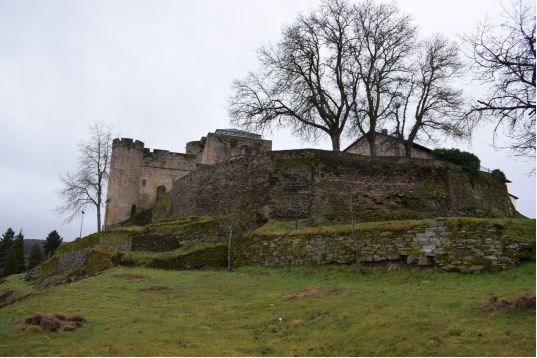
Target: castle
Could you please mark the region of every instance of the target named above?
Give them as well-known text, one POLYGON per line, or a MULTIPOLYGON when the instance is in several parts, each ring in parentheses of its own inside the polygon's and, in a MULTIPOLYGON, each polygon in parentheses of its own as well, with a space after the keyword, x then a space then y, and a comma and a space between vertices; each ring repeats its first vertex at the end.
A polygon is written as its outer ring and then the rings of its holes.
POLYGON ((401 143, 393 140, 385 133, 377 133, 378 156, 370 157, 362 138, 342 152, 310 149, 272 151, 272 142, 252 133, 231 129, 215 131, 197 141, 187 143, 185 154, 146 148, 143 142, 125 138, 114 140, 112 153, 104 231, 61 246, 56 261, 49 260, 48 275, 99 271, 115 265, 138 265, 168 269, 186 269, 224 266, 233 261, 234 265, 254 265, 272 267, 330 264, 369 263, 397 261, 424 266, 436 265, 447 271, 473 272, 509 267, 530 256, 534 246, 509 235, 503 224, 474 218, 520 217, 511 201, 505 185, 485 174, 472 178, 459 165, 430 158, 430 149, 415 144, 412 159, 403 155, 401 143), (98 247, 113 247, 122 250, 166 252, 170 254, 133 261, 131 256, 103 251, 98 247), (237 219, 232 246, 225 225, 226 218, 237 219), (260 231, 271 219, 278 231, 260 231), (289 221, 294 220, 298 228, 300 218, 301 230, 288 229, 289 221), (349 231, 349 222, 359 225, 349 231), (178 252, 172 252, 181 247, 189 248, 178 252), (129 226, 144 227, 133 231, 129 226))
POLYGON ((112 153, 106 205, 105 227, 128 219, 142 210, 150 208, 155 204, 156 198, 170 190, 174 181, 194 171, 201 166, 221 163, 247 156, 260 154, 272 150, 272 141, 262 139, 261 135, 234 129, 218 129, 213 133, 209 133, 198 141, 189 142, 186 146, 186 153, 177 153, 156 149, 152 151, 144 146, 143 142, 126 138, 114 139, 112 147, 112 153))
POLYGON ((431 150, 415 143, 411 159, 405 158, 402 144, 383 132, 377 135, 378 158, 370 158, 365 140, 359 139, 342 152, 337 152, 307 149, 303 150, 272 151, 272 142, 264 139, 259 135, 234 129, 220 129, 196 141, 187 143, 185 154, 146 148, 142 142, 124 138, 113 140, 113 146, 105 221, 105 228, 115 226, 144 210, 152 208, 152 220, 190 216, 207 216, 222 215, 226 205, 239 202, 245 208, 262 212, 265 216, 278 219, 329 217, 341 217, 341 207, 347 205, 348 197, 354 197, 358 217, 366 221, 392 220, 446 216, 471 216, 480 213, 494 214, 491 209, 511 217, 516 215, 516 209, 510 201, 506 186, 482 176, 473 184, 459 166, 431 159, 431 150), (300 192, 288 188, 291 182, 304 183, 300 192))

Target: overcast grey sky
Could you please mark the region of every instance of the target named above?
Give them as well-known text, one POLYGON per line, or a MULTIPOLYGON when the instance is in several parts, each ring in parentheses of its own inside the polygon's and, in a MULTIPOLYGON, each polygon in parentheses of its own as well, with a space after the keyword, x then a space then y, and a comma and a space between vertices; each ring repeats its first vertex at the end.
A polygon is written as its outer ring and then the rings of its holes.
MULTIPOLYGON (((50 231, 57 230, 68 242, 79 236, 80 220, 67 225, 50 211, 59 203, 53 191, 59 186, 58 174, 76 168, 77 142, 85 137, 89 122, 102 120, 113 126, 122 136, 144 141, 146 147, 184 152, 185 144, 219 128, 230 127, 225 108, 231 81, 258 67, 254 51, 263 43, 278 41, 282 24, 291 22, 297 13, 319 5, 318 1, 296 0, 244 1, 235 0, 181 1, 44 1, 0 0, 0 119, 2 138, 0 142, 0 232, 11 226, 16 232, 22 227, 27 239, 44 239, 50 231)), ((476 23, 488 16, 493 20, 498 19, 502 9, 500 2, 493 0, 399 0, 398 4, 403 12, 412 14, 422 37, 439 32, 455 40, 457 35, 474 31, 476 23)), ((509 191, 519 197, 519 212, 535 218, 535 177, 525 176, 535 164, 509 158, 505 152, 495 152, 491 147, 493 128, 489 125, 478 129, 471 144, 454 144, 458 148, 476 153, 485 167, 502 169, 510 180, 509 191)), ((329 140, 305 144, 282 129, 271 137, 274 150, 311 147, 330 150, 329 140)), ((85 218, 83 235, 96 231, 94 213, 85 218)), ((475 96, 481 89, 471 87, 471 91, 475 96)), ((352 141, 348 138, 343 148, 352 141)))

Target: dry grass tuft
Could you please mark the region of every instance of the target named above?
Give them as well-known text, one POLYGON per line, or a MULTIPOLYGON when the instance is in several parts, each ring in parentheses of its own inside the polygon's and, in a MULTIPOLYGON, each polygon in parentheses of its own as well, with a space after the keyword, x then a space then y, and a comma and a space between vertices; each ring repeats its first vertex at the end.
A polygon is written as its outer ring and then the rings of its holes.
POLYGON ((526 295, 522 296, 517 299, 513 301, 504 299, 500 300, 496 297, 494 297, 485 304, 487 310, 494 311, 507 309, 528 310, 532 309, 536 309, 536 293, 527 293, 526 295))
POLYGON ((141 290, 146 292, 151 291, 156 291, 158 292, 171 290, 171 288, 165 286, 157 285, 153 285, 146 287, 141 290))
POLYGON ((86 324, 87 320, 80 316, 74 316, 70 318, 64 315, 60 314, 38 314, 22 320, 22 324, 26 326, 29 325, 34 325, 39 326, 45 331, 53 332, 64 331, 72 331, 83 326, 82 322, 86 324))
POLYGON ((305 297, 319 295, 323 295, 327 294, 328 290, 327 292, 326 290, 316 286, 312 286, 312 287, 307 288, 293 295, 285 296, 282 298, 285 300, 297 299, 301 299, 305 297))

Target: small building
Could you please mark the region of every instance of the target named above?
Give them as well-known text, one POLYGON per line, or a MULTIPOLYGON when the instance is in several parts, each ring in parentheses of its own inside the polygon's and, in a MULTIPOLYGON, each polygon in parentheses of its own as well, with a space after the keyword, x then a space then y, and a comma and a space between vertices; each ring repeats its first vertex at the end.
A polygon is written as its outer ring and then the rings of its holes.
MULTIPOLYGON (((383 128, 382 132, 377 132, 376 134, 377 156, 390 156, 403 157, 406 155, 405 146, 406 141, 388 134, 387 130, 383 128)), ((345 149, 343 151, 345 152, 367 156, 371 156, 370 151, 369 143, 366 137, 362 136, 345 149)), ((412 152, 412 157, 417 158, 432 159, 432 150, 416 143, 413 143, 412 152)))

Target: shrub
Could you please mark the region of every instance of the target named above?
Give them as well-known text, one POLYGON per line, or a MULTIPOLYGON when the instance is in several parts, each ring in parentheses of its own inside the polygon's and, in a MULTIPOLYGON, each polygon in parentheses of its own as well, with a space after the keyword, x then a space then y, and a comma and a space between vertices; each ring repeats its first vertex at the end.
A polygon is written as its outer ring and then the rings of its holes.
POLYGON ((440 160, 453 163, 461 166, 462 170, 467 173, 469 177, 472 184, 473 184, 480 174, 480 161, 478 157, 471 153, 458 150, 459 149, 435 149, 432 153, 434 159, 440 160))
POLYGON ((491 178, 495 179, 497 181, 502 184, 506 184, 507 183, 507 179, 506 176, 502 171, 498 169, 494 169, 491 173, 491 178))

